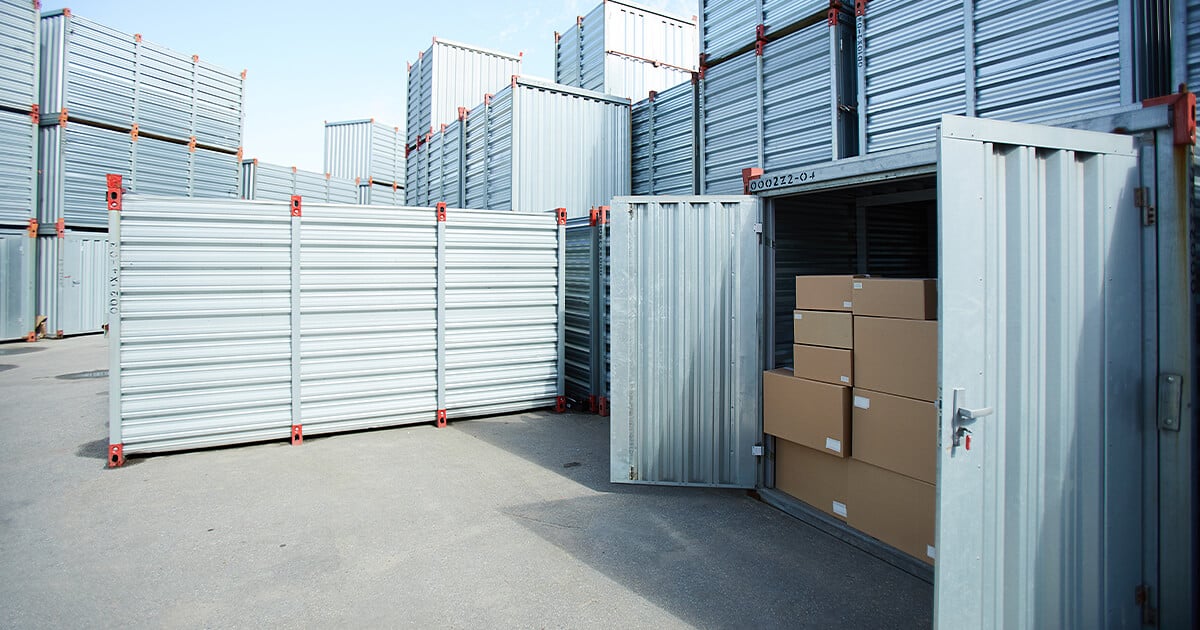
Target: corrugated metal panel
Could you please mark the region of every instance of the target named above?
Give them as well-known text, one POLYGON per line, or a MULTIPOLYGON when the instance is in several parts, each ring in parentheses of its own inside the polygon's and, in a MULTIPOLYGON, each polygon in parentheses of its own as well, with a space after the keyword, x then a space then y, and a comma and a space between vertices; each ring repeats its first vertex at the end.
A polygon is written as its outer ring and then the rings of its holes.
POLYGON ((709 194, 739 194, 743 191, 742 168, 761 167, 759 161, 759 141, 757 110, 759 101, 758 58, 752 51, 709 69, 701 83, 702 119, 701 123, 702 145, 702 192, 709 194))
POLYGON ((36 215, 37 169, 37 127, 28 115, 0 111, 0 156, 0 224, 15 225, 25 224, 36 215))
POLYGON ((513 76, 520 74, 520 57, 474 47, 435 38, 432 45, 409 70, 409 95, 407 117, 407 142, 410 147, 426 132, 439 129, 441 124, 448 124, 457 119, 459 107, 466 107, 481 101, 485 94, 497 92, 511 82, 513 76))
POLYGON ((60 217, 71 227, 101 228, 107 225, 107 209, 103 200, 103 192, 106 188, 105 174, 120 174, 132 184, 134 145, 131 134, 72 123, 64 126, 43 126, 40 130, 39 156, 42 166, 40 185, 38 220, 42 225, 53 225, 60 217))
POLYGON ((611 481, 748 488, 756 486, 758 461, 751 450, 761 436, 762 315, 761 248, 755 226, 761 219, 757 199, 743 197, 624 198, 615 201, 612 214, 612 360, 611 481))
POLYGON ((107 286, 105 275, 107 268, 107 234, 66 231, 62 237, 38 237, 38 280, 37 284, 38 314, 46 317, 45 330, 48 336, 60 336, 100 332, 107 321, 107 286))
POLYGON ((261 201, 289 201, 292 195, 301 195, 305 201, 320 203, 336 203, 354 205, 359 203, 359 185, 354 181, 331 177, 325 174, 264 163, 254 160, 244 160, 243 165, 242 198, 261 201))
MULTIPOLYGON (((703 52, 711 62, 721 62, 732 54, 753 48, 756 38, 756 28, 763 24, 767 35, 779 32, 804 22, 810 23, 820 21, 830 7, 829 0, 703 0, 701 27, 703 39, 703 52)), ((841 3, 848 7, 854 3, 841 3)))
POLYGON ((37 88, 38 78, 38 45, 39 19, 37 3, 32 0, 0 0, 0 48, 5 52, 0 57, 0 106, 23 110, 38 102, 37 88))
MULTIPOLYGON (((936 126, 942 114, 967 114, 967 86, 965 19, 962 0, 929 0, 921 3, 904 0, 873 0, 868 6, 866 15, 858 17, 860 145, 868 152, 933 141, 936 126)), ((1014 19, 1028 20, 1034 10, 1013 15, 1014 19)))
POLYGON ((35 275, 36 269, 35 250, 36 246, 35 239, 25 230, 0 230, 0 340, 26 339, 34 331, 35 319, 35 275))
MULTIPOLYGON (((129 188, 142 194, 172 196, 170 195, 187 196, 190 186, 190 169, 191 155, 187 146, 141 136, 133 145, 133 163, 129 188)), ((106 218, 107 210, 102 202, 94 201, 103 215, 97 215, 106 218)), ((94 199, 104 189, 100 187, 92 191, 91 195, 94 199)), ((72 131, 74 125, 68 125, 68 136, 72 131)))
POLYGON ((671 88, 633 106, 632 117, 633 158, 632 169, 633 178, 632 186, 635 195, 666 195, 695 194, 697 190, 696 174, 698 169, 698 141, 696 133, 696 85, 688 83, 671 88))
POLYGON ((935 247, 936 207, 933 202, 917 202, 871 206, 864 208, 866 247, 865 273, 874 276, 905 278, 928 278, 936 275, 935 247))
POLYGON ((194 135, 195 62, 187 55, 147 42, 136 45, 136 112, 134 117, 141 131, 169 136, 175 138, 187 138, 194 135))
POLYGON ((67 109, 70 115, 79 119, 129 129, 134 122, 137 61, 136 43, 132 36, 62 11, 56 11, 43 15, 40 41, 41 63, 41 110, 46 117, 67 109))
POLYGON ((421 205, 431 206, 439 202, 445 193, 443 185, 443 146, 444 134, 439 132, 432 135, 431 139, 420 149, 427 152, 427 172, 426 179, 427 185, 423 187, 428 191, 427 196, 423 197, 421 205))
POLYGON ((199 59, 195 66, 196 88, 195 116, 196 120, 193 134, 201 144, 235 153, 242 145, 243 129, 244 75, 225 70, 199 59))
POLYGON ((490 155, 489 143, 490 123, 489 125, 490 105, 490 101, 474 107, 467 116, 465 136, 463 184, 464 192, 464 206, 471 208, 487 208, 488 192, 488 167, 490 155))
POLYGON ((361 184, 359 187, 359 203, 363 205, 402 206, 407 205, 405 195, 405 188, 401 186, 392 186, 361 184))
POLYGON ((605 62, 606 55, 604 2, 586 14, 580 24, 580 78, 577 86, 586 90, 603 92, 605 85, 605 62))
MULTIPOLYGON (((697 70, 698 50, 697 23, 688 17, 671 15, 658 10, 619 0, 607 0, 601 4, 605 11, 603 30, 604 46, 606 51, 630 55, 673 66, 687 72, 697 70)), ((585 17, 584 26, 589 26, 585 17)), ((624 96, 615 92, 607 92, 624 96)))
POLYGON ((354 181, 340 178, 327 177, 327 199, 329 203, 336 204, 344 204, 353 205, 358 204, 359 190, 358 184, 354 181))
POLYGON ((840 149, 835 142, 837 123, 837 58, 834 53, 840 40, 842 25, 831 26, 822 22, 765 45, 761 65, 762 78, 763 168, 768 171, 777 172, 805 165, 829 161, 839 156, 840 149))
POLYGON ((614 54, 609 54, 604 57, 605 77, 604 92, 617 96, 640 99, 647 97, 651 91, 661 91, 691 81, 692 71, 659 65, 638 59, 634 59, 614 54))
POLYGON ((556 34, 555 50, 556 54, 555 63, 555 82, 565 85, 578 86, 580 82, 581 70, 581 25, 577 22, 563 32, 556 34))
POLYGON ((1183 32, 1186 32, 1186 46, 1187 82, 1189 86, 1200 87, 1200 0, 1188 0, 1183 32))
POLYGON ((486 111, 487 115, 487 150, 486 169, 482 176, 486 179, 487 194, 484 208, 492 209, 513 208, 514 148, 516 138, 512 131, 514 125, 515 89, 506 89, 494 97, 486 111))
POLYGON ((1039 122, 1116 107, 1122 104, 1120 12, 1128 9, 1125 2, 1114 0, 1085 0, 1049 12, 1024 0, 978 0, 974 5, 974 56, 976 116, 1027 122, 1039 122))
POLYGON ((397 127, 381 124, 372 119, 329 123, 325 124, 324 170, 333 176, 351 180, 358 178, 364 183, 372 180, 380 183, 405 182, 405 142, 397 127))
POLYGON ((192 167, 191 196, 213 198, 237 198, 240 194, 238 163, 238 156, 231 154, 201 148, 197 148, 192 154, 192 167))
POLYGON ((597 389, 594 366, 595 352, 593 345, 596 318, 597 264, 599 259, 596 253, 598 228, 590 218, 569 219, 566 230, 566 272, 565 339, 564 343, 565 393, 569 401, 575 405, 585 406, 596 402, 594 397, 602 394, 597 389))
POLYGON ((113 309, 110 381, 110 444, 123 443, 125 453, 175 450, 288 437, 294 424, 309 434, 434 420, 439 400, 451 419, 548 406, 562 393, 559 366, 563 279, 559 271, 565 237, 554 216, 452 209, 441 224, 432 209, 303 205, 302 216, 291 217, 288 203, 127 197, 109 229, 120 242, 108 260, 118 280, 118 301, 113 309), (351 339, 345 335, 348 321, 359 331, 351 339))
POLYGON ((1147 497, 1143 489, 1145 439, 1155 440, 1155 417, 1144 414, 1146 390, 1143 339, 1155 321, 1143 321, 1142 220, 1133 198, 1139 179, 1137 139, 1130 137, 946 116, 942 121, 939 147, 941 378, 940 444, 951 444, 957 408, 992 410, 971 424, 972 450, 939 449, 935 621, 939 627, 1139 627, 1143 609, 1132 595, 1144 582, 1144 541, 1157 539, 1157 531, 1143 531, 1147 497))

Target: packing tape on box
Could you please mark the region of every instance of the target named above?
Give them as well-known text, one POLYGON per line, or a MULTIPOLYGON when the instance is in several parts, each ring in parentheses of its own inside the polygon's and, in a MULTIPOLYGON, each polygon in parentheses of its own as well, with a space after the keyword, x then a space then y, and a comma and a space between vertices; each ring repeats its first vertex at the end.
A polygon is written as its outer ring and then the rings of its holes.
POLYGON ((832 438, 827 437, 825 445, 826 449, 839 453, 843 452, 842 451, 842 446, 840 441, 832 438))
POLYGON ((932 559, 936 559, 936 552, 935 547, 927 545, 927 549, 926 553, 928 557, 932 559))
POLYGON ((847 515, 847 508, 845 504, 837 501, 832 501, 832 509, 834 513, 846 519, 847 515))
POLYGON ((870 409, 870 399, 866 397, 858 396, 854 396, 854 406, 861 409, 868 410, 870 409))
POLYGON ((859 290, 863 288, 863 283, 861 282, 854 282, 853 285, 853 289, 859 290))
POLYGON ((839 380, 843 383, 849 384, 851 382, 849 376, 841 376, 839 380))

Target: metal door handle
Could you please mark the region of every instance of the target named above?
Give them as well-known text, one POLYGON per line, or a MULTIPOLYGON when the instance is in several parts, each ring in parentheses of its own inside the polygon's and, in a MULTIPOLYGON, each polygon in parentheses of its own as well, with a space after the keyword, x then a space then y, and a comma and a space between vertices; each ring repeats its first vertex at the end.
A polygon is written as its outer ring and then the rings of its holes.
POLYGON ((959 407, 956 411, 956 416, 959 422, 967 422, 976 420, 983 417, 989 416, 994 414, 994 410, 992 407, 988 407, 976 409, 970 409, 959 407))
MULTIPOLYGON (((966 401, 965 388, 954 388, 953 395, 954 414, 952 420, 952 447, 956 448, 961 445, 964 435, 970 433, 966 425, 986 416, 994 415, 995 411, 993 407, 987 407, 972 409, 964 407, 966 401)), ((969 451, 969 440, 967 446, 969 451)))

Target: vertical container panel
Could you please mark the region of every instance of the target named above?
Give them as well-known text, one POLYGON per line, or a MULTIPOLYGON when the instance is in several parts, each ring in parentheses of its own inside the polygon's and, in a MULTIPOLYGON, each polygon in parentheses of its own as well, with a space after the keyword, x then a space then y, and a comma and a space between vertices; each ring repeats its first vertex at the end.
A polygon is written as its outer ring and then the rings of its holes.
POLYGON ((289 167, 284 167, 255 161, 249 161, 253 166, 253 180, 249 182, 248 191, 243 194, 247 199, 262 201, 288 201, 295 191, 295 179, 293 170, 289 167))
MULTIPOLYGON (((139 137, 133 144, 133 159, 132 178, 128 185, 130 189, 141 194, 167 196, 188 196, 190 184, 191 156, 187 146, 146 137, 139 137)), ((96 189, 92 195, 103 194, 100 189, 96 189)))
POLYGON ((37 262, 35 253, 36 241, 26 230, 10 230, 0 229, 0 340, 26 339, 34 331, 35 319, 35 277, 37 262))
POLYGON ((210 198, 235 198, 239 197, 238 159, 236 155, 199 148, 192 153, 191 196, 210 198))
POLYGON ((412 205, 423 206, 428 206, 432 203, 431 199, 437 194, 430 188, 429 175, 431 152, 430 142, 426 142, 412 154, 417 179, 415 195, 412 205))
MULTIPOLYGON (((862 151, 869 152, 934 141, 934 130, 943 114, 967 114, 965 20, 962 0, 930 0, 923 2, 911 2, 907 0, 874 0, 868 6, 866 15, 859 18, 860 132, 862 151)), ((1031 16, 1027 13, 1019 16, 1022 21, 1031 16)))
POLYGON ((597 297, 596 252, 598 226, 592 224, 591 218, 569 219, 566 231, 566 288, 564 357, 565 375, 565 394, 572 403, 578 405, 587 405, 589 398, 603 394, 593 388, 593 335, 601 331, 596 326, 593 309, 597 297))
POLYGON ((37 128, 28 114, 13 113, 0 111, 0 166, 0 225, 23 225, 36 216, 37 170, 37 128))
POLYGON ((654 139, 654 103, 652 99, 646 99, 633 104, 631 108, 631 195, 654 195, 654 175, 653 171, 654 155, 652 147, 654 139))
POLYGON ((393 186, 362 184, 360 186, 359 203, 365 205, 373 205, 397 207, 406 205, 405 190, 403 187, 393 186))
POLYGON ((41 55, 47 62, 41 66, 42 84, 41 109, 47 116, 67 109, 71 117, 96 123, 106 124, 128 129, 134 123, 135 101, 136 45, 132 36, 79 17, 54 11, 42 18, 41 55))
POLYGON ((112 418, 127 454, 192 448, 287 438, 291 427, 291 272, 291 217, 286 203, 126 197, 121 215, 119 253, 120 268, 119 333, 111 342, 121 369, 113 396, 121 417, 112 418))
POLYGON ((437 410, 436 366, 437 362, 436 224, 434 213, 428 210, 305 205, 301 228, 300 277, 300 355, 301 417, 305 435, 433 421, 437 410), (351 325, 355 334, 346 334, 351 325))
POLYGON ((601 4, 584 16, 580 24, 581 52, 581 65, 579 87, 586 90, 601 92, 605 91, 605 67, 607 55, 605 2, 601 4))
POLYGON ((467 208, 483 209, 487 208, 488 192, 489 128, 489 104, 482 104, 472 109, 467 117, 465 137, 464 194, 463 206, 467 208))
POLYGON ((707 194, 739 194, 743 191, 742 168, 761 166, 758 156, 760 138, 757 132, 757 110, 759 101, 757 71, 757 57, 752 51, 709 69, 701 83, 703 154, 703 192, 707 194))
POLYGON ((755 487, 758 463, 751 450, 761 436, 761 256, 759 236, 753 229, 760 218, 756 199, 742 197, 702 198, 629 198, 616 201, 612 215, 612 447, 611 481, 681 485, 755 487))
POLYGON ((21 110, 27 110, 38 101, 37 87, 38 81, 38 47, 39 17, 36 3, 31 0, 1 0, 0 5, 0 47, 4 52, 0 57, 0 106, 21 110))
POLYGON ((398 128, 376 122, 372 119, 329 123, 325 124, 324 171, 333 176, 351 180, 359 178, 363 183, 371 180, 390 183, 404 181, 404 143, 398 128))
POLYGON ((432 205, 443 201, 445 194, 443 183, 443 149, 444 133, 439 132, 434 134, 430 140, 422 149, 427 152, 428 165, 424 182, 428 185, 424 186, 429 192, 425 205, 432 205))
MULTIPOLYGON (((608 52, 635 56, 669 65, 685 71, 695 70, 699 51, 696 23, 687 17, 670 15, 633 4, 609 0, 601 4, 606 9, 605 24, 605 47, 608 52)), ((607 92, 622 96, 630 96, 614 92, 607 92)))
POLYGON ((974 4, 974 57, 976 112, 978 116, 1024 122, 1039 122, 1098 111, 1122 105, 1120 12, 1129 8, 1117 0, 1084 0, 1048 13, 1038 3, 1013 0, 980 0, 974 4))
POLYGON ((301 170, 294 170, 295 184, 295 188, 293 194, 299 195, 303 198, 320 203, 327 202, 328 194, 327 185, 327 181, 324 174, 301 170))
POLYGON ((196 123, 194 134, 200 144, 233 152, 242 146, 243 127, 244 77, 240 74, 225 70, 201 60, 196 63, 196 123))
POLYGON ((581 30, 580 25, 576 23, 557 36, 555 47, 555 81, 560 84, 578 87, 580 82, 581 74, 581 30))
POLYGON ((41 178, 42 199, 39 205, 39 224, 52 225, 59 219, 64 219, 67 227, 104 228, 107 224, 107 210, 104 200, 107 174, 120 174, 133 186, 133 142, 130 134, 73 123, 63 126, 41 127, 42 141, 39 150, 44 152, 42 162, 44 166, 41 178))
POLYGON ((107 291, 106 274, 108 238, 106 234, 67 231, 60 237, 38 237, 38 314, 46 317, 45 332, 48 336, 57 337, 100 332, 107 323, 106 301, 107 291))
MULTIPOLYGON (((762 10, 762 22, 766 27, 767 33, 773 33, 806 20, 818 20, 830 7, 830 2, 819 0, 808 0, 801 2, 794 0, 761 0, 762 10)), ((838 2, 845 7, 852 7, 854 2, 838 2)))
POLYGON ((344 204, 353 205, 358 203, 358 184, 354 181, 341 178, 336 178, 330 177, 327 181, 327 201, 332 204, 344 204))
POLYGON ((634 99, 646 98, 651 91, 661 91, 690 81, 692 76, 690 71, 614 54, 607 54, 605 58, 605 83, 603 91, 611 95, 634 99))
POLYGON ((190 57, 161 46, 144 41, 137 45, 136 120, 141 132, 186 139, 194 135, 193 116, 195 108, 194 99, 196 95, 196 65, 190 57))
POLYGON ((446 245, 445 278, 446 408, 450 418, 515 411, 553 405, 557 394, 558 358, 558 228, 553 214, 498 213, 452 209, 447 215, 445 233, 446 245))
POLYGON ((834 136, 836 93, 830 42, 839 27, 822 22, 765 45, 762 60, 762 95, 764 135, 763 139, 764 171, 777 172, 831 160, 836 158, 834 136))
POLYGON ((719 61, 754 43, 756 26, 761 23, 761 15, 758 0, 703 0, 701 20, 702 51, 709 61, 719 61))
POLYGON ((654 116, 655 120, 652 149, 654 162, 653 177, 653 195, 685 195, 697 193, 696 174, 698 169, 696 123, 696 94, 697 86, 689 82, 659 93, 654 102, 654 116))
POLYGON ((496 95, 487 109, 487 153, 485 178, 487 192, 485 205, 487 209, 500 210, 511 210, 513 205, 514 147, 514 109, 515 89, 510 88, 496 95))
POLYGON ((442 153, 440 166, 441 174, 441 201, 452 207, 462 207, 461 189, 462 185, 461 179, 463 170, 463 149, 462 142, 463 122, 455 122, 446 127, 442 134, 442 153))
MULTIPOLYGON (((495 93, 511 82, 513 76, 520 74, 520 57, 451 42, 437 38, 412 69, 417 70, 417 93, 409 95, 407 143, 411 147, 421 135, 458 119, 458 107, 465 107, 481 101, 485 94, 495 93)), ((410 81, 414 73, 410 70, 410 81)))

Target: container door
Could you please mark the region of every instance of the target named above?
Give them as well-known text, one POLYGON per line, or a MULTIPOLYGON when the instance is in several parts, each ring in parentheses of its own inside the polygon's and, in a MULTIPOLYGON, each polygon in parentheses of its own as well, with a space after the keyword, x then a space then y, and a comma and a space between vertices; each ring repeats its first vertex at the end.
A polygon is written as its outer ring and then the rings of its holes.
POLYGON ((1140 180, 1133 137, 946 116, 940 126, 939 167, 941 413, 936 547, 935 618, 940 628, 1140 627, 1141 615, 1134 596, 1143 574, 1143 438, 1148 431, 1141 397, 1150 385, 1143 379, 1142 220, 1133 198, 1140 180))
POLYGON ((761 436, 762 318, 761 218, 758 200, 752 197, 636 197, 615 199, 611 213, 611 478, 613 482, 693 486, 753 488, 757 477, 756 447, 761 436))

